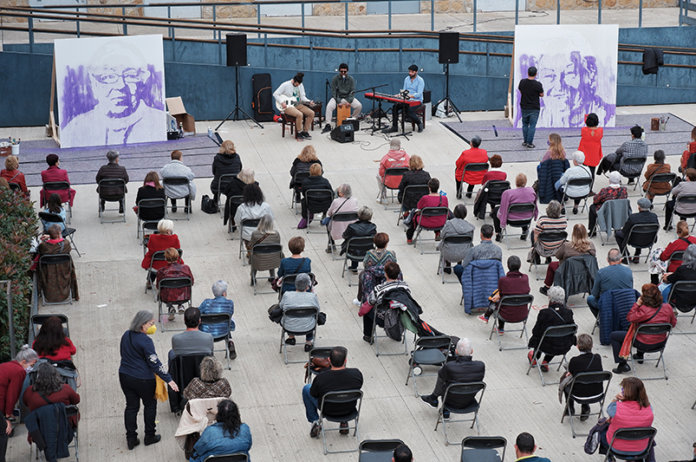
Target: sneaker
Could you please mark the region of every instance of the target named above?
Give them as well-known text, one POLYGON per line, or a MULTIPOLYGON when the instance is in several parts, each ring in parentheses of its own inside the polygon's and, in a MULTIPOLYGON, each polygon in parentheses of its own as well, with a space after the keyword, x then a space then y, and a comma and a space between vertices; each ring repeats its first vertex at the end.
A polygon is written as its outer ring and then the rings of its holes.
POLYGON ((549 287, 543 286, 539 288, 540 293, 544 295, 547 295, 549 287))
POLYGON ((438 401, 437 397, 436 397, 431 394, 432 395, 421 395, 421 400, 429 405, 435 409, 438 405, 438 401))
POLYGON ((487 324, 489 322, 489 318, 488 318, 484 315, 482 315, 478 317, 478 319, 487 324))
POLYGON ((310 134, 306 131, 302 131, 304 132, 301 132, 301 136, 305 139, 307 140, 311 140, 312 138, 310 134))
POLYGON ((315 421, 312 425, 310 432, 310 437, 312 438, 316 438, 320 435, 321 429, 321 425, 319 421, 315 421))
POLYGON ((499 329, 501 328, 497 327, 493 330, 499 334, 497 335, 503 336, 504 334, 504 329, 499 329))
POLYGON ((322 131, 322 134, 327 133, 331 131, 331 125, 327 123, 324 127, 322 131))
POLYGON ((307 220, 304 218, 302 218, 298 224, 297 227, 299 229, 306 229, 307 227, 307 220))
POLYGON ((355 306, 360 306, 358 307, 362 306, 362 304, 356 297, 352 302, 355 306))
POLYGON ((168 309, 168 314, 169 312, 168 319, 170 322, 175 320, 176 313, 176 309, 172 306, 169 306, 168 309))
POLYGON ((230 339, 228 343, 228 350, 229 356, 231 360, 235 360, 237 357, 236 349, 235 346, 234 342, 230 339))
POLYGON ((548 372, 549 370, 548 363, 547 361, 543 361, 540 367, 541 371, 544 372, 548 372))
POLYGON ((448 420, 450 417, 450 411, 446 409, 443 409, 443 418, 444 420, 448 420))
POLYGON ((331 254, 333 253, 333 248, 332 246, 328 246, 325 250, 326 253, 331 254))
POLYGON ((407 243, 408 245, 412 245, 413 241, 412 239, 407 239, 407 243))
POLYGON ((533 351, 529 351, 528 354, 528 360, 532 366, 536 366, 536 361, 537 360, 533 359, 533 351))
POLYGON ((529 148, 533 148, 531 149, 535 148, 535 145, 532 143, 527 143, 527 147, 529 148))
POLYGON ((623 362, 624 363, 619 363, 617 367, 613 369, 612 370, 613 373, 618 374, 620 374, 631 371, 631 368, 627 363, 623 362))
POLYGON ((523 142, 522 145, 524 147, 529 147, 527 143, 525 142, 523 142))
POLYGON ((348 422, 340 422, 339 430, 339 434, 344 435, 348 435, 349 433, 349 427, 348 422))
POLYGON ((178 312, 179 314, 183 314, 185 311, 185 307, 184 309, 183 305, 178 305, 178 312))
POLYGON ((155 434, 157 435, 149 436, 145 436, 144 441, 144 445, 147 446, 158 443, 161 439, 161 435, 155 434))

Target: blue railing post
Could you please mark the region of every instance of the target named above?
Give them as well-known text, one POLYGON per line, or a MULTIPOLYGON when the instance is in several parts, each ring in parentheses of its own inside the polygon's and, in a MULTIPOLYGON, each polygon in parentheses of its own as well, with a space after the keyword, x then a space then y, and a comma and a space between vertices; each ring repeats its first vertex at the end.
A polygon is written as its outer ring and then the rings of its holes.
POLYGON ((171 25, 171 6, 167 6, 167 15, 169 27, 168 28, 170 38, 173 34, 173 28, 171 25))
POLYGON ((560 15, 561 7, 560 0, 557 0, 557 8, 556 23, 559 24, 560 24, 560 15))
POLYGON ((431 31, 434 31, 435 29, 434 21, 435 11, 435 5, 434 0, 430 0, 431 18, 431 31))
POLYGON ((304 6, 305 6, 304 2, 302 3, 301 4, 301 26, 304 32, 305 24, 305 13, 304 6))
POLYGON ((79 16, 80 18, 79 12, 79 8, 76 8, 76 14, 75 12, 76 18, 76 34, 77 38, 80 38, 80 23, 79 16))
POLYGON ((388 3, 388 30, 391 31, 392 27, 392 4, 391 0, 389 0, 388 3))
POLYGON ((476 32, 477 30, 477 0, 473 0, 473 32, 476 32))
POLYGON ((344 14, 345 18, 344 23, 345 31, 348 31, 349 27, 349 22, 348 17, 349 15, 348 4, 346 1, 344 4, 344 14))
POLYGON ((601 24, 602 22, 602 0, 598 0, 598 24, 601 24))
POLYGON ((222 44, 221 35, 221 31, 218 31, 218 35, 217 39, 218 45, 218 61, 221 66, 223 63, 223 53, 224 53, 222 44))
POLYGON ((638 27, 641 28, 642 26, 642 22, 643 4, 643 0, 640 0, 639 3, 639 14, 638 27))
POLYGON ((127 23, 125 18, 126 14, 126 8, 124 7, 122 7, 122 15, 124 19, 123 22, 123 35, 128 35, 127 28, 127 23))
POLYGON ((519 0, 515 0, 515 25, 518 25, 519 21, 519 0))
POLYGON ((213 24, 215 28, 213 31, 213 37, 214 41, 217 37, 215 36, 220 34, 217 28, 216 19, 216 7, 213 3, 212 8, 212 16, 213 24))
POLYGON ((28 27, 29 43, 29 47, 30 53, 33 53, 34 39, 33 24, 33 13, 31 13, 32 15, 28 19, 28 27))

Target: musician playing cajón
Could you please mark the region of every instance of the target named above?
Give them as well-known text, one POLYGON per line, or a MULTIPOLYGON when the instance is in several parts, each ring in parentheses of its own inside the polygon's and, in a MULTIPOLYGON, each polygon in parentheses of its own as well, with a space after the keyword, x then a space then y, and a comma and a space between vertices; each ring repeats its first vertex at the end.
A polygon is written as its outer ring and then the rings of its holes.
POLYGON ((315 113, 311 107, 314 106, 314 102, 307 98, 304 87, 302 83, 304 74, 299 72, 290 80, 286 81, 279 86, 273 94, 278 110, 284 114, 295 118, 296 124, 296 139, 312 139, 308 132, 311 126, 315 113))
POLYGON ((398 97, 402 97, 407 100, 417 101, 421 103, 417 105, 413 105, 401 103, 395 103, 392 110, 393 116, 392 127, 385 131, 389 133, 398 131, 398 117, 399 111, 403 111, 404 116, 407 120, 415 123, 419 132, 423 131, 423 125, 417 113, 422 104, 424 86, 424 79, 418 75, 418 65, 412 64, 408 69, 408 76, 405 78, 402 91, 398 97))

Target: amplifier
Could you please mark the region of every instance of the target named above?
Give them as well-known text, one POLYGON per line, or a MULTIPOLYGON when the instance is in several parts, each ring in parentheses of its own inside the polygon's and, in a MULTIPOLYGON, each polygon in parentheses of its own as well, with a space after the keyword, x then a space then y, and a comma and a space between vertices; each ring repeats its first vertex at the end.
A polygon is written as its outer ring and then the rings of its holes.
POLYGON ((343 123, 345 124, 348 123, 352 125, 353 127, 354 132, 356 132, 360 130, 359 126, 359 122, 357 119, 353 118, 346 118, 343 123))
POLYGON ((354 140, 354 128, 353 124, 349 123, 345 123, 335 128, 331 132, 331 139, 340 143, 353 142, 354 140))

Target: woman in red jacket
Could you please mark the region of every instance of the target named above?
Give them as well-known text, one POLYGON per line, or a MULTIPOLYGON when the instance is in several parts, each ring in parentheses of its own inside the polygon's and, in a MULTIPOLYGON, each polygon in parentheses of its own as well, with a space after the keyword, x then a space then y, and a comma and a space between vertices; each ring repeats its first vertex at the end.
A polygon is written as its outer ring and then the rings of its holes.
POLYGON ((12 418, 14 408, 20 396, 20 394, 26 375, 26 370, 34 365, 38 359, 36 352, 27 345, 23 345, 13 361, 10 361, 0 364, 0 460, 4 461, 7 447, 8 436, 12 431, 12 426, 9 419, 12 418))
POLYGON ((27 188, 24 174, 18 170, 19 164, 18 157, 10 155, 5 159, 5 168, 0 173, 0 177, 5 178, 10 184, 13 183, 17 184, 25 197, 29 198, 30 194, 27 188))
MULTIPOLYGON (((153 271, 149 274, 150 281, 154 281, 157 275, 157 271, 168 264, 163 260, 151 261, 155 252, 166 250, 168 248, 180 249, 181 247, 178 236, 173 233, 174 224, 172 220, 166 219, 161 219, 158 224, 158 234, 150 234, 147 246, 147 252, 142 260, 141 267, 147 270, 152 262, 152 267, 153 271)), ((179 257, 179 263, 183 264, 183 260, 179 257)))
POLYGON ((462 199, 462 181, 468 184, 466 195, 467 198, 471 198, 474 185, 481 184, 485 171, 464 171, 467 164, 474 163, 488 163, 487 151, 479 148, 482 139, 477 135, 472 137, 470 144, 471 148, 462 152, 456 163, 456 169, 455 174, 457 199, 462 199))
MULTIPOLYGON (((53 403, 62 403, 66 405, 77 404, 80 402, 80 396, 67 384, 63 380, 57 369, 51 363, 43 362, 38 365, 34 383, 31 387, 27 388, 23 396, 23 402, 28 408, 30 412, 45 405, 49 404, 47 400, 53 403)), ((78 416, 76 415, 71 417, 71 424, 75 429, 77 426, 78 416)))
MULTIPOLYGON (((626 377, 621 382, 621 391, 612 401, 606 410, 610 418, 610 424, 605 433, 600 434, 600 453, 605 454, 617 430, 624 428, 641 427, 651 427, 653 420, 653 412, 643 383, 638 377, 626 377)), ((648 439, 634 441, 616 440, 613 445, 614 449, 624 452, 637 452, 645 450, 648 439)), ((655 460, 653 456, 646 460, 655 460)))
MULTIPOLYGON (((673 253, 679 251, 683 252, 691 244, 696 244, 696 236, 691 236, 690 233, 689 227, 686 221, 682 220, 676 224, 676 230, 678 238, 669 244, 660 255, 660 260, 665 261, 669 261, 673 253)), ((666 272, 669 273, 675 272, 678 267, 682 265, 682 259, 677 260, 671 260, 667 269, 666 272)))
POLYGON ((46 358, 52 361, 68 361, 72 359, 72 355, 76 354, 76 348, 64 332, 61 320, 55 316, 51 316, 43 323, 39 332, 32 346, 33 348, 41 358, 46 358))
POLYGON ((586 126, 581 129, 581 138, 578 150, 583 152, 585 155, 584 165, 589 167, 593 177, 594 178, 596 168, 603 156, 601 143, 603 135, 603 128, 598 127, 599 121, 598 117, 594 112, 587 115, 585 122, 586 126))
MULTIPOLYGON (((59 156, 55 154, 50 154, 46 156, 46 161, 48 165, 48 169, 41 172, 41 176, 43 184, 50 182, 65 182, 70 183, 67 171, 60 168, 60 163, 59 156)), ((69 188, 70 189, 56 190, 41 190, 41 201, 40 206, 44 205, 51 193, 57 193, 61 196, 62 203, 68 202, 71 207, 76 193, 75 189, 69 188)))
MULTIPOLYGON (((627 321, 638 325, 649 324, 670 323, 672 327, 676 326, 677 319, 671 306, 667 303, 663 303, 663 297, 658 287, 653 284, 643 284, 642 289, 642 295, 633 306, 627 315, 627 321)), ((638 350, 634 357, 639 363, 643 360, 644 352, 653 350, 665 342, 665 334, 650 335, 646 334, 639 334, 632 345, 638 350)), ((618 366, 612 370, 616 375, 632 370, 624 358, 618 357, 627 331, 613 331, 611 335, 611 344, 615 361, 618 366)))

